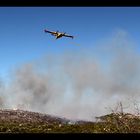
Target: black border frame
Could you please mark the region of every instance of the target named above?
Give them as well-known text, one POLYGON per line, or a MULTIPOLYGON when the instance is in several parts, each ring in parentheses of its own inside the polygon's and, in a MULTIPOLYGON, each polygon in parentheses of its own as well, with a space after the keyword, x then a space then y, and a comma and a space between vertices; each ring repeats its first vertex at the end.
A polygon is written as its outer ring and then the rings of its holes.
POLYGON ((127 6, 140 6, 139 1, 140 0, 0 0, 0 6, 9 7, 10 6, 19 6, 24 7, 37 6, 38 7, 42 6, 40 7, 44 6, 42 7, 51 6, 65 6, 69 7, 70 6, 74 7, 81 6, 91 6, 89 7, 96 6, 100 7, 113 6, 120 6, 118 7, 127 6))
MULTIPOLYGON (((92 7, 109 7, 107 6, 120 7, 128 6, 130 7, 134 6, 139 7, 140 5, 138 0, 123 0, 125 1, 121 0, 1 0, 0 2, 0 6, 9 7, 30 7, 34 6, 37 7, 46 7, 48 6, 55 7, 59 6, 72 7, 82 6, 83 7, 87 6, 92 7)), ((132 135, 133 140, 134 138, 134 136, 139 136, 139 134, 108 134, 110 133, 104 134, 100 133, 96 134, 66 134, 68 133, 62 134, 8 134, 2 133, 4 134, 0 134, 0 137, 6 138, 8 137, 13 139, 18 138, 18 140, 22 138, 24 139, 28 138, 32 138, 43 139, 42 137, 49 138, 55 138, 56 136, 56 139, 63 138, 66 140, 72 137, 75 139, 76 139, 76 137, 84 139, 90 139, 92 136, 93 138, 94 139, 98 138, 96 139, 104 138, 102 139, 111 138, 112 140, 113 136, 115 138, 121 138, 125 139, 128 137, 129 139, 132 135)))

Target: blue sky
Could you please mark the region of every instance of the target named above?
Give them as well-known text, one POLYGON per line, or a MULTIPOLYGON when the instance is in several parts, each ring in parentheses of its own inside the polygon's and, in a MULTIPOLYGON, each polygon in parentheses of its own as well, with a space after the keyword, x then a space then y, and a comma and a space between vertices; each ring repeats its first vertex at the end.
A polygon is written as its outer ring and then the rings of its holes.
POLYGON ((22 64, 27 63, 31 61, 35 61, 39 59, 43 56, 48 53, 54 53, 59 54, 68 49, 75 52, 78 47, 90 49, 90 47, 96 47, 96 43, 98 43, 103 39, 112 34, 116 29, 121 29, 127 32, 138 46, 140 43, 139 39, 140 35, 140 8, 128 7, 0 7, 0 77, 5 77, 9 71, 13 69, 22 64), (52 36, 43 32, 44 28, 54 31, 58 30, 69 34, 75 37, 73 40, 70 38, 62 38, 57 40, 52 36))

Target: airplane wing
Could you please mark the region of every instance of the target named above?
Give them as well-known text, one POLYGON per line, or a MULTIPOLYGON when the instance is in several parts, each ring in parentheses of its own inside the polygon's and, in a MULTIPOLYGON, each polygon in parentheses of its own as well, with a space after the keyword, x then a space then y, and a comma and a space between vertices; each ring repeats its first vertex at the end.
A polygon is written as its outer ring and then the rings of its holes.
POLYGON ((54 35, 58 34, 57 33, 52 31, 49 31, 45 29, 44 31, 48 33, 50 33, 54 35))
POLYGON ((64 34, 66 35, 63 36, 67 37, 71 37, 73 40, 74 36, 64 34))

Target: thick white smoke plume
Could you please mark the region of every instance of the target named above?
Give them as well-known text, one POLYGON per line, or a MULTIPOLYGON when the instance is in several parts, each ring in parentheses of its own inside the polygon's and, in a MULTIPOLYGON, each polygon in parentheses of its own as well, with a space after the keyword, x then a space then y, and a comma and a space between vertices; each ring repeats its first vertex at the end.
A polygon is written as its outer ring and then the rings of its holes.
POLYGON ((91 47, 85 46, 85 49, 81 48, 74 50, 70 50, 66 51, 62 54, 55 55, 51 53, 43 58, 37 62, 30 63, 26 64, 15 70, 10 80, 11 80, 8 86, 4 87, 1 83, 0 86, 0 96, 1 94, 0 103, 1 107, 6 108, 18 108, 28 110, 41 112, 60 116, 65 117, 71 119, 80 119, 93 120, 93 117, 108 113, 110 111, 109 108, 112 108, 120 101, 128 107, 128 111, 133 111, 134 108, 129 107, 132 102, 133 104, 133 99, 139 99, 140 84, 140 56, 138 50, 136 46, 132 44, 127 33, 123 31, 119 31, 112 37, 101 44, 96 46, 91 47))

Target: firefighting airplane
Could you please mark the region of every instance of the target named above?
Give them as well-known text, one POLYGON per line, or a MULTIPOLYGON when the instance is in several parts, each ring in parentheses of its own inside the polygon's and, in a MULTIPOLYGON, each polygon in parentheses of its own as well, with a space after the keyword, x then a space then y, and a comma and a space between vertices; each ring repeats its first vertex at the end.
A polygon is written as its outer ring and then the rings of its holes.
POLYGON ((55 32, 51 31, 45 29, 44 32, 49 33, 54 36, 56 37, 56 39, 60 38, 64 36, 65 37, 69 37, 73 39, 75 37, 73 36, 65 34, 67 33, 62 33, 58 31, 55 32))

